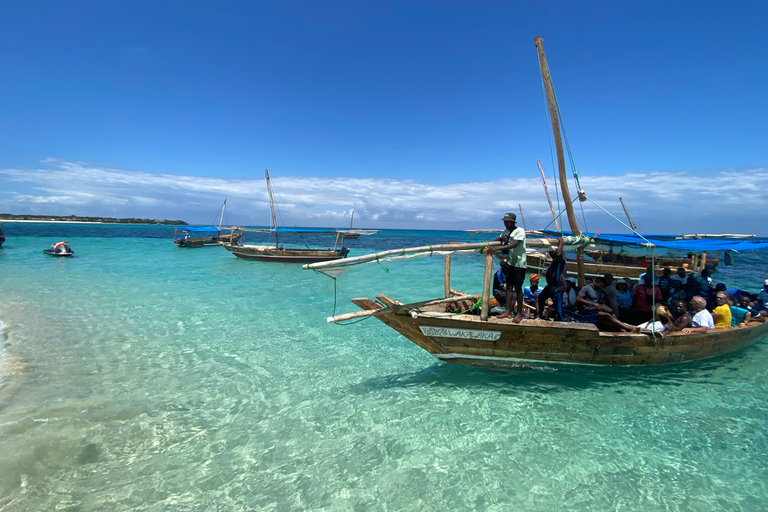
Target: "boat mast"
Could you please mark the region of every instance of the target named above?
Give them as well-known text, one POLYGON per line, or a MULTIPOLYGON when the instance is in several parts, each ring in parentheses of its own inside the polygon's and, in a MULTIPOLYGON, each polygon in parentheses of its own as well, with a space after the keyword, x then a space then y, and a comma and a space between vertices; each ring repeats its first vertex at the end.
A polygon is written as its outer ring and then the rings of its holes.
POLYGON ((351 212, 351 218, 350 225, 349 229, 352 229, 354 216, 354 209, 352 209, 351 212))
POLYGON ((540 160, 537 160, 537 164, 541 175, 544 189, 545 193, 553 218, 554 226, 556 231, 560 231, 559 221, 556 214, 548 191, 548 187, 544 171, 540 162, 540 160))
POLYGON ((221 214, 219 223, 218 227, 221 228, 223 222, 223 218, 225 214, 225 209, 227 200, 226 196, 221 210, 221 214))
POLYGON ((269 194, 271 211, 273 223, 273 232, 275 236, 275 245, 276 249, 279 248, 278 235, 276 231, 277 227, 276 222, 275 212, 273 196, 271 189, 270 181, 267 168, 265 170, 265 174, 268 192, 269 194))
MULTIPOLYGON (((535 36, 534 41, 537 48, 541 72, 545 88, 551 120, 556 147, 561 190, 571 231, 574 236, 580 236, 581 232, 578 226, 571 202, 570 195, 567 182, 567 178, 557 106, 550 74, 543 48, 543 39, 539 36, 535 36)), ((578 278, 579 286, 583 286, 584 280, 583 247, 578 247, 577 252, 578 278)))

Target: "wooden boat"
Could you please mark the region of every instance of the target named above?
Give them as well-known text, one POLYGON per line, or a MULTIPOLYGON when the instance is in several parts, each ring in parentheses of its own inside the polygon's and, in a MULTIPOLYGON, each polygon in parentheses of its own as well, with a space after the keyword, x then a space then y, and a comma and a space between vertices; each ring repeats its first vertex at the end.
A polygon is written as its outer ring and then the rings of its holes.
POLYGON ((224 243, 237 243, 242 236, 242 232, 234 232, 231 227, 221 227, 224 220, 227 199, 226 197, 220 211, 216 216, 219 220, 218 226, 188 227, 177 227, 174 231, 174 243, 179 247, 187 248, 190 247, 202 247, 222 245, 224 243), (222 233, 222 229, 231 231, 228 233, 222 233))
POLYGON ((342 230, 345 239, 358 239, 362 235, 372 235, 379 232, 379 230, 369 230, 353 229, 354 211, 353 209, 351 213, 350 227, 346 230, 342 230))
MULTIPOLYGON (((672 333, 664 337, 651 333, 616 333, 602 332, 592 324, 525 319, 518 323, 489 316, 493 269, 493 256, 486 251, 487 247, 501 244, 497 241, 471 244, 449 244, 388 251, 339 261, 309 264, 303 267, 325 273, 336 279, 345 269, 360 264, 433 255, 445 255, 444 285, 443 296, 426 301, 403 304, 383 295, 376 295, 374 300, 367 298, 356 298, 351 301, 363 310, 328 318, 328 323, 371 316, 381 321, 442 361, 485 367, 508 368, 546 364, 567 364, 621 366, 656 365, 679 363, 717 356, 745 348, 768 336, 768 323, 751 323, 744 327, 711 330, 696 334, 672 333), (451 254, 485 253, 485 264, 480 294, 463 294, 450 287, 451 254), (450 305, 461 303, 480 305, 478 314, 457 313, 450 305)), ((576 251, 579 281, 583 282, 585 271, 583 256, 584 239, 576 222, 567 183, 558 114, 541 38, 535 37, 555 137, 561 188, 573 237, 568 237, 567 251, 576 251)), ((526 239, 526 248, 546 252, 555 240, 544 238, 526 239)))
POLYGON ((53 244, 49 249, 45 249, 42 251, 46 254, 57 257, 68 257, 74 255, 74 251, 64 242, 60 242, 53 244))
POLYGON ((232 237, 239 235, 237 239, 242 241, 243 232, 248 231, 260 233, 268 233, 274 235, 274 245, 250 245, 233 242, 222 244, 224 248, 239 258, 281 262, 297 262, 301 263, 326 261, 344 258, 350 250, 343 246, 344 232, 333 229, 293 229, 277 228, 274 201, 268 172, 265 168, 265 174, 268 193, 269 193, 273 227, 269 229, 255 229, 239 227, 232 228, 231 233, 232 237), (334 247, 325 249, 304 247, 290 247, 280 246, 279 235, 290 236, 335 236, 334 247))
POLYGON ((212 226, 205 227, 193 227, 175 228, 174 233, 174 243, 179 247, 187 248, 188 247, 202 247, 223 245, 223 243, 237 243, 243 235, 242 232, 221 233, 221 228, 212 226))
MULTIPOLYGON (((508 369, 545 364, 571 364, 621 366, 660 365, 685 362, 717 356, 745 348, 768 336, 768 323, 750 323, 743 327, 711 330, 702 334, 669 333, 665 338, 649 333, 624 333, 602 332, 593 324, 526 319, 517 324, 508 319, 499 319, 488 314, 492 269, 492 256, 486 255, 482 294, 464 294, 450 288, 450 254, 484 253, 485 247, 499 245, 499 241, 482 244, 448 244, 387 251, 336 262, 314 263, 303 267, 338 277, 344 269, 369 262, 385 263, 397 259, 411 258, 420 255, 445 255, 445 296, 426 301, 404 304, 383 295, 376 295, 374 300, 367 298, 355 298, 351 301, 363 310, 328 318, 328 322, 338 322, 371 316, 381 321, 442 361, 476 366, 508 369), (482 304, 478 314, 455 313, 451 305, 467 301, 482 304)), ((527 245, 537 241, 529 240, 527 245)))

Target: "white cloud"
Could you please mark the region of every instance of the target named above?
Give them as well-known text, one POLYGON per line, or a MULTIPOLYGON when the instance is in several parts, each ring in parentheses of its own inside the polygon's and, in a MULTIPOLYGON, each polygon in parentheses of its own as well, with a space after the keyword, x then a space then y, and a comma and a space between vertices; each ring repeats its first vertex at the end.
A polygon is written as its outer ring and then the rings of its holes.
MULTIPOLYGON (((283 223, 289 225, 344 226, 354 208, 355 226, 375 228, 450 229, 492 228, 501 227, 500 216, 507 211, 518 212, 521 205, 527 228, 551 227, 551 217, 539 176, 511 178, 440 185, 410 180, 272 176, 271 180, 283 223)), ((213 220, 224 198, 228 197, 228 220, 235 224, 264 225, 270 222, 269 199, 263 178, 249 180, 139 172, 89 164, 48 159, 38 169, 0 168, 0 212, 12 213, 80 215, 182 219, 192 223, 207 223, 213 220)), ((759 223, 739 224, 749 210, 759 209, 765 202, 762 196, 768 188, 768 168, 753 168, 744 170, 729 169, 688 172, 671 171, 592 176, 584 173, 579 180, 590 201, 576 203, 576 212, 583 229, 606 232, 626 232, 620 222, 627 222, 618 197, 623 198, 637 227, 644 233, 694 232, 730 232, 768 234, 768 230, 759 223)), ((549 190, 556 207, 559 188, 550 182, 549 190)), ((576 186, 572 180, 568 183, 572 197, 576 195, 576 186)))

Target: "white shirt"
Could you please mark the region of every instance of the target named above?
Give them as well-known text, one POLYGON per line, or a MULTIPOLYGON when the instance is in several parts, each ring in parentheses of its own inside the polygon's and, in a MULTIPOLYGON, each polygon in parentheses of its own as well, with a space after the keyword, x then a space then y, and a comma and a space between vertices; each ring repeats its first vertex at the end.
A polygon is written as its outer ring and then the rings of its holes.
POLYGON ((651 322, 653 321, 649 321, 636 326, 643 330, 649 330, 653 332, 661 332, 665 331, 665 327, 661 321, 651 322))
POLYGON ((715 329, 714 321, 712 316, 708 310, 705 309, 693 315, 692 322, 693 327, 700 327, 705 326, 709 329, 715 329))

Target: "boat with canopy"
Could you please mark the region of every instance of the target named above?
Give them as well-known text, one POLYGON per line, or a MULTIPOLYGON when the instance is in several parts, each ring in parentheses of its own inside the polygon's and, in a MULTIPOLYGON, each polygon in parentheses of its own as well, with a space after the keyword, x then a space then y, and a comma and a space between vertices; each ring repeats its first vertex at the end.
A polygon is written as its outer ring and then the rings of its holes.
MULTIPOLYGON (((673 364, 718 356, 748 347, 768 335, 768 323, 749 323, 742 327, 711 329, 703 333, 672 332, 664 336, 652 331, 630 332, 603 332, 593 323, 584 323, 528 319, 515 323, 511 319, 494 317, 489 314, 494 258, 486 249, 491 246, 499 246, 500 242, 452 243, 386 251, 337 261, 306 264, 304 268, 323 273, 335 279, 348 269, 367 263, 381 263, 426 256, 444 256, 445 262, 442 296, 432 299, 406 304, 381 294, 375 295, 375 300, 363 297, 351 299, 363 311, 331 316, 327 321, 333 323, 368 317, 376 318, 442 361, 485 367, 504 368, 556 364, 615 366, 636 366, 673 364), (479 294, 463 293, 451 287, 451 259, 455 254, 484 254, 484 272, 479 294), (451 306, 468 303, 472 306, 464 311, 451 306)), ((581 232, 575 218, 567 184, 557 105, 543 49, 543 40, 537 36, 535 40, 556 145, 561 192, 565 202, 571 235, 562 235, 565 249, 575 253, 579 284, 583 285, 585 274, 584 250, 598 240, 597 236, 581 232)), ((545 254, 556 245, 556 239, 543 236, 525 239, 527 250, 545 254)), ((656 248, 689 250, 693 246, 673 245, 671 240, 648 239, 636 233, 650 250, 656 248)), ((731 241, 728 250, 755 250, 768 248, 765 242, 731 241)), ((685 242, 710 245, 716 241, 698 240, 685 242)), ((586 193, 580 188, 577 199, 586 200, 586 193)))
POLYGON ((265 229, 259 228, 234 227, 231 232, 232 236, 238 235, 238 240, 242 241, 242 237, 245 232, 264 233, 274 236, 274 245, 266 245, 227 243, 222 244, 224 248, 239 258, 267 261, 304 263, 334 260, 345 257, 350 249, 344 246, 344 230, 327 229, 277 228, 275 205, 268 170, 265 169, 266 184, 269 195, 272 220, 272 228, 265 229), (289 246, 281 245, 280 236, 307 237, 335 237, 334 247, 330 248, 316 248, 289 246))
POLYGON ((218 226, 204 226, 194 227, 188 226, 175 228, 174 233, 174 243, 179 247, 202 247, 222 245, 224 243, 237 243, 242 236, 242 233, 233 231, 231 227, 221 227, 224 221, 227 198, 225 198, 224 202, 219 212, 216 216, 219 220, 218 226), (222 230, 229 230, 229 233, 222 233, 222 230))

